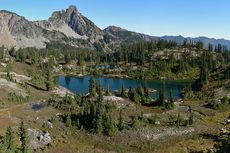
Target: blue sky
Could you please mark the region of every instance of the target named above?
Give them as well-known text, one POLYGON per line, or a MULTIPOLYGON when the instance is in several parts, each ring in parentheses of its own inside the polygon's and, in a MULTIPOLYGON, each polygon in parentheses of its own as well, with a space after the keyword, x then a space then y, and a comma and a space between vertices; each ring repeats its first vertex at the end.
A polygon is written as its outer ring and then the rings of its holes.
POLYGON ((102 29, 110 25, 115 25, 126 29, 156 36, 171 35, 179 35, 195 37, 200 36, 205 36, 209 37, 230 39, 230 0, 0 0, 0 9, 12 11, 25 17, 30 20, 34 20, 47 19, 51 15, 53 11, 65 9, 70 5, 76 5, 80 12, 91 20, 102 29))

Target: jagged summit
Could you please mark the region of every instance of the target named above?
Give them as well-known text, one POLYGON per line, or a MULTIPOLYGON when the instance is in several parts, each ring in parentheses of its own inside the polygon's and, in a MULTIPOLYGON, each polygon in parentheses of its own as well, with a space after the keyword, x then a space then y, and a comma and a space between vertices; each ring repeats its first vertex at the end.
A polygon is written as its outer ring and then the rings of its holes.
MULTIPOLYGON (((88 48, 93 50, 108 51, 112 51, 119 47, 121 43, 133 43, 144 40, 147 41, 163 39, 176 41, 179 44, 184 41, 185 37, 179 36, 181 37, 173 36, 155 37, 127 30, 120 27, 114 26, 110 26, 102 30, 98 27, 90 20, 81 14, 78 10, 76 6, 70 5, 67 9, 53 12, 51 16, 48 20, 33 21, 29 21, 25 18, 14 13, 4 10, 0 10, 0 46, 3 45, 7 47, 24 48, 28 47, 45 48, 47 43, 47 42, 56 41, 63 43, 69 44, 76 47, 88 48)), ((230 41, 221 39, 212 39, 200 37, 196 38, 187 38, 194 42, 203 41, 206 46, 210 43, 214 45, 220 44, 225 45, 230 49, 230 41)))
POLYGON ((73 10, 71 11, 78 11, 77 7, 74 5, 70 5, 68 9, 69 11, 73 10))
POLYGON ((35 23, 43 28, 47 29, 48 30, 54 30, 59 31, 65 34, 66 36, 71 37, 78 39, 88 39, 93 43, 98 41, 101 39, 103 39, 103 34, 101 30, 92 22, 81 14, 77 9, 76 6, 71 5, 70 7, 65 10, 59 11, 55 11, 52 15, 48 20, 49 21, 36 21, 35 23))

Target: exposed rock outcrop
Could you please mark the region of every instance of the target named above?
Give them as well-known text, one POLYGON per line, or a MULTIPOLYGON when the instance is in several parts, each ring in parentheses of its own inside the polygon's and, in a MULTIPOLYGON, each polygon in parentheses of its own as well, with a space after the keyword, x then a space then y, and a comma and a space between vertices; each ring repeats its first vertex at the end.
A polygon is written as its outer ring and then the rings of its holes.
POLYGON ((31 22, 25 19, 25 18, 18 15, 17 14, 6 11, 2 10, 4 11, 0 11, 0 46, 4 45, 5 46, 9 48, 10 47, 22 48, 29 47, 43 48, 47 45, 45 43, 50 41, 48 39, 44 37, 42 33, 42 29, 31 22))
POLYGON ((35 149, 42 148, 46 146, 52 142, 52 139, 50 133, 48 132, 45 133, 39 130, 32 129, 28 129, 28 133, 30 138, 30 144, 31 148, 35 149))
POLYGON ((109 51, 111 50, 108 46, 104 40, 104 34, 106 33, 99 28, 91 21, 80 13, 75 6, 70 6, 68 9, 54 12, 47 22, 46 20, 41 21, 37 21, 33 22, 37 25, 49 31, 57 31, 62 33, 66 35, 67 37, 72 38, 85 40, 88 43, 87 46, 82 46, 85 47, 90 48, 96 50, 100 50, 109 51))

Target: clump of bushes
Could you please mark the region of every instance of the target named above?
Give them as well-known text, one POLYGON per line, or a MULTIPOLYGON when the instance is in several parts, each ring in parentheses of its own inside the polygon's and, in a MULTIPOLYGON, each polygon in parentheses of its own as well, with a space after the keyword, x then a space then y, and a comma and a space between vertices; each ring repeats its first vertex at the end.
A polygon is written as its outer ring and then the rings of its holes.
POLYGON ((8 95, 8 99, 9 101, 22 103, 23 102, 27 102, 29 97, 28 96, 24 97, 15 93, 9 93, 8 95))
POLYGON ((224 97, 217 102, 218 101, 212 100, 207 102, 206 107, 211 108, 217 110, 221 110, 225 109, 225 106, 230 104, 230 99, 226 96, 224 97))

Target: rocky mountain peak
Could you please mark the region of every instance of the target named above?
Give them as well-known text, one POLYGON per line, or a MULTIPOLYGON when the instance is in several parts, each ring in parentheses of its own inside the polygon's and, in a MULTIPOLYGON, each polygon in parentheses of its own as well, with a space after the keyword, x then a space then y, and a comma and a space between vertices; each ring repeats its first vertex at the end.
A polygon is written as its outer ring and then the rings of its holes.
POLYGON ((81 16, 81 15, 78 11, 76 7, 76 6, 71 5, 70 7, 65 10, 57 11, 53 12, 52 16, 49 18, 49 22, 50 20, 51 22, 55 20, 58 21, 63 21, 67 22, 69 20, 73 19, 74 17, 76 18, 77 16, 81 16))
POLYGON ((67 10, 69 12, 78 12, 78 10, 76 6, 72 5, 71 4, 67 10))
POLYGON ((125 29, 120 28, 122 27, 113 26, 109 26, 105 29, 104 30, 104 31, 111 32, 125 31, 128 31, 125 29))
POLYGON ((6 22, 9 22, 11 18, 17 18, 17 20, 24 19, 25 21, 25 18, 21 16, 20 16, 15 13, 5 10, 0 10, 0 15, 1 19, 5 18, 4 19, 8 21, 6 22))
POLYGON ((80 13, 76 7, 76 6, 71 5, 70 7, 65 10, 55 12, 49 19, 49 21, 52 25, 54 30, 60 31, 70 37, 73 37, 79 39, 79 38, 84 39, 86 39, 90 41, 90 43, 98 42, 102 39, 103 39, 104 32, 100 29, 91 21, 80 13))
MULTIPOLYGON (((53 27, 48 29, 51 30, 56 30, 61 32, 65 34, 70 37, 88 39, 86 38, 91 38, 89 39, 94 40, 98 33, 100 33, 101 30, 92 22, 81 14, 76 7, 76 6, 71 5, 70 7, 65 10, 59 11, 54 12, 48 21, 52 26, 53 27)), ((45 25, 49 24, 47 23, 47 21, 45 25)))
POLYGON ((98 49, 103 47, 98 47, 99 46, 103 45, 106 50, 109 50, 104 41, 104 36, 105 32, 100 29, 94 23, 84 16, 79 12, 76 6, 70 5, 67 9, 59 11, 55 11, 52 15, 48 20, 38 21, 34 22, 36 25, 42 28, 52 32, 57 31, 62 33, 68 37, 70 38, 81 39, 85 40, 81 42, 87 42, 87 44, 90 44, 90 49, 95 49, 96 44, 98 49))
POLYGON ((1 10, 0 13, 0 46, 3 45, 8 48, 12 47, 19 48, 31 47, 44 48, 45 46, 45 42, 49 41, 43 37, 42 32, 42 28, 38 27, 31 22, 27 20, 23 17, 11 12, 3 10, 1 10))

